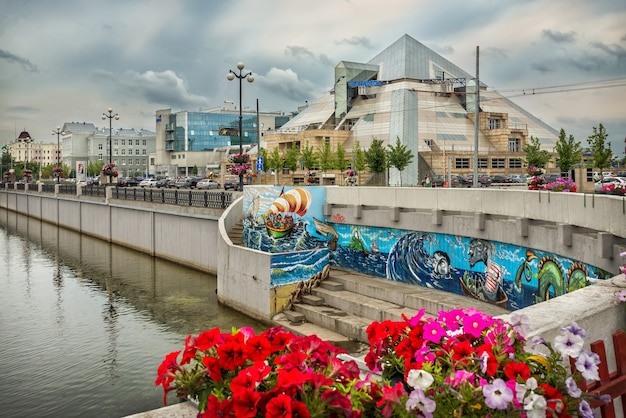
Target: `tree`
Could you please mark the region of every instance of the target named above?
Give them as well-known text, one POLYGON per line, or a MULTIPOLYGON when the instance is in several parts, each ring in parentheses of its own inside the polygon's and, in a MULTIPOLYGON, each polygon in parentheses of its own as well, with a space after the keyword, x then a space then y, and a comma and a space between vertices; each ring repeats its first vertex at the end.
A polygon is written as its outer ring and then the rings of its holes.
POLYGON ((353 160, 355 165, 354 169, 359 172, 364 170, 366 167, 365 153, 361 147, 360 142, 356 140, 352 149, 353 155, 353 160))
POLYGON ((302 163, 303 167, 309 170, 317 168, 318 163, 316 154, 312 146, 310 146, 308 140, 305 147, 301 151, 302 163))
POLYGON ((412 151, 408 149, 406 145, 402 144, 399 137, 397 137, 395 145, 396 146, 388 145, 388 160, 389 166, 394 167, 400 172, 400 186, 402 186, 402 173, 407 166, 413 161, 413 156, 412 151))
POLYGON ((101 173, 104 162, 102 161, 92 161, 90 162, 89 162, 86 169, 87 175, 92 176, 97 176, 101 173))
POLYGON ((288 168, 293 172, 298 169, 298 161, 300 154, 299 150, 292 142, 292 146, 289 148, 287 150, 285 158, 284 167, 288 168))
POLYGON ((197 165, 194 165, 192 169, 192 174, 195 176, 197 176, 198 172, 198 168, 197 165))
POLYGON ((609 142, 607 145, 607 139, 608 135, 602 123, 600 123, 598 127, 593 127, 593 134, 588 137, 588 142, 590 146, 593 159, 594 167, 602 171, 602 169, 611 168, 612 152, 609 142))
POLYGON ((262 171, 266 171, 267 164, 268 160, 268 152, 266 148, 260 148, 259 151, 259 155, 263 160, 263 164, 262 171))
POLYGON ((318 158, 320 165, 321 172, 325 172, 334 168, 334 164, 333 157, 330 145, 330 143, 325 141, 318 153, 318 158))
POLYGON ((281 171, 284 165, 284 160, 277 147, 275 147, 272 151, 267 157, 266 161, 266 165, 270 170, 274 170, 276 172, 281 171))
POLYGON ((555 150, 557 154, 556 163, 561 173, 566 172, 570 172, 581 160, 583 152, 580 142, 576 142, 573 135, 566 136, 565 129, 561 128, 559 136, 559 139, 556 144, 555 150))
POLYGON ((335 156, 335 161, 334 165, 336 169, 343 172, 347 170, 348 164, 346 160, 346 154, 345 149, 340 145, 342 144, 337 144, 337 148, 335 156))
POLYGON ((529 166, 534 166, 540 168, 544 168, 548 161, 550 161, 551 157, 550 153, 545 150, 541 150, 541 145, 538 138, 531 136, 528 143, 523 147, 522 151, 526 153, 526 159, 525 163, 529 166))
POLYGON ((379 183, 383 183, 380 180, 381 174, 384 173, 388 166, 387 155, 385 148, 383 146, 383 141, 374 138, 370 147, 365 153, 365 157, 366 163, 369 168, 370 172, 374 173, 378 177, 379 183))

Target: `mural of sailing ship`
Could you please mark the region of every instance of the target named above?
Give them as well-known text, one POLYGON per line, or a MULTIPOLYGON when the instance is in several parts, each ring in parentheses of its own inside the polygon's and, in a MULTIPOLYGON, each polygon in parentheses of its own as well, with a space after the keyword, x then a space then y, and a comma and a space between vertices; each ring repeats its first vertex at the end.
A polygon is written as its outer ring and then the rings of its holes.
POLYGON ((283 238, 291 232, 294 226, 294 215, 301 217, 306 214, 310 206, 312 200, 310 192, 303 188, 295 188, 286 192, 282 191, 278 198, 273 202, 268 211, 267 214, 263 215, 263 219, 267 233, 274 238, 283 238))

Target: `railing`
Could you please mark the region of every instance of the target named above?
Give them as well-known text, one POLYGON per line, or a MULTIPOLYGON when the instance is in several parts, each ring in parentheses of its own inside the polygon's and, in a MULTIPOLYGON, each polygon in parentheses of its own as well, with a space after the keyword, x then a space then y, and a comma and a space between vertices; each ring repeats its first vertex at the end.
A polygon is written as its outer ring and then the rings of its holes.
POLYGON ((158 189, 120 188, 113 188, 112 197, 118 199, 135 200, 176 205, 220 209, 225 209, 232 203, 233 199, 232 192, 218 191, 206 191, 158 189))
MULTIPOLYGON (((622 329, 613 333, 613 343, 616 365, 616 370, 610 373, 608 370, 607 359, 604 342, 601 339, 591 344, 591 351, 597 354, 600 358, 599 371, 600 381, 588 385, 584 380, 578 383, 581 389, 591 394, 599 397, 603 395, 608 395, 612 400, 605 404, 602 400, 596 400, 589 403, 592 408, 600 408, 602 418, 611 418, 616 416, 615 406, 613 400, 621 396, 622 410, 622 416, 626 416, 626 334, 622 329)), ((571 365, 572 371, 576 368, 574 359, 571 359, 571 365)))

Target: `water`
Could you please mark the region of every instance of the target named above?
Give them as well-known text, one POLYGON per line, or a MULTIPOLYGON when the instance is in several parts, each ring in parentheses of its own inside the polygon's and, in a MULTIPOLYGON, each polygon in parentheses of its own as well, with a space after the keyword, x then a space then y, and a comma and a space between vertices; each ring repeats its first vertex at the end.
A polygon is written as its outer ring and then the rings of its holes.
MULTIPOLYGON (((216 326, 227 332, 233 327, 251 326, 258 331, 265 329, 264 325, 219 304, 216 298, 216 280, 214 276, 150 257, 146 255, 0 209, 0 415, 4 417, 72 417, 77 416, 119 417, 163 407, 162 390, 153 384, 158 366, 167 353, 183 348, 186 336, 216 326)), ((177 402, 170 394, 168 404, 177 402)))

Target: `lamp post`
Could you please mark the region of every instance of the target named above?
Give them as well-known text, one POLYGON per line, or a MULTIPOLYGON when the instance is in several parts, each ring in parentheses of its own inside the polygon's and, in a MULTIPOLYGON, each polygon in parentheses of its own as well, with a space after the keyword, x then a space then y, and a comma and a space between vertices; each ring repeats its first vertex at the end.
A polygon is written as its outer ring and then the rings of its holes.
MULTIPOLYGON (((229 70, 229 73, 227 74, 227 78, 230 82, 236 78, 240 79, 239 80, 239 155, 243 154, 242 137, 242 81, 244 78, 250 83, 254 82, 254 78, 251 71, 246 74, 243 73, 244 66, 245 67, 243 62, 239 62, 237 65, 238 73, 234 72, 233 70, 229 70)), ((243 192, 243 172, 240 168, 239 173, 239 181, 238 190, 243 192)))
POLYGON ((57 145, 56 156, 57 156, 56 160, 56 164, 57 170, 56 175, 57 179, 54 181, 59 181, 58 179, 60 163, 60 134, 64 133, 59 126, 58 128, 52 130, 52 135, 56 134, 57 138, 57 145))
MULTIPOLYGON (((119 116, 117 113, 113 114, 113 109, 108 107, 107 112, 106 112, 102 114, 102 120, 106 120, 108 117, 109 121, 109 136, 108 140, 109 150, 109 156, 108 163, 111 164, 112 162, 112 119, 114 118, 119 121, 119 116)), ((113 183, 112 182, 112 175, 109 175, 109 184, 113 183)))

